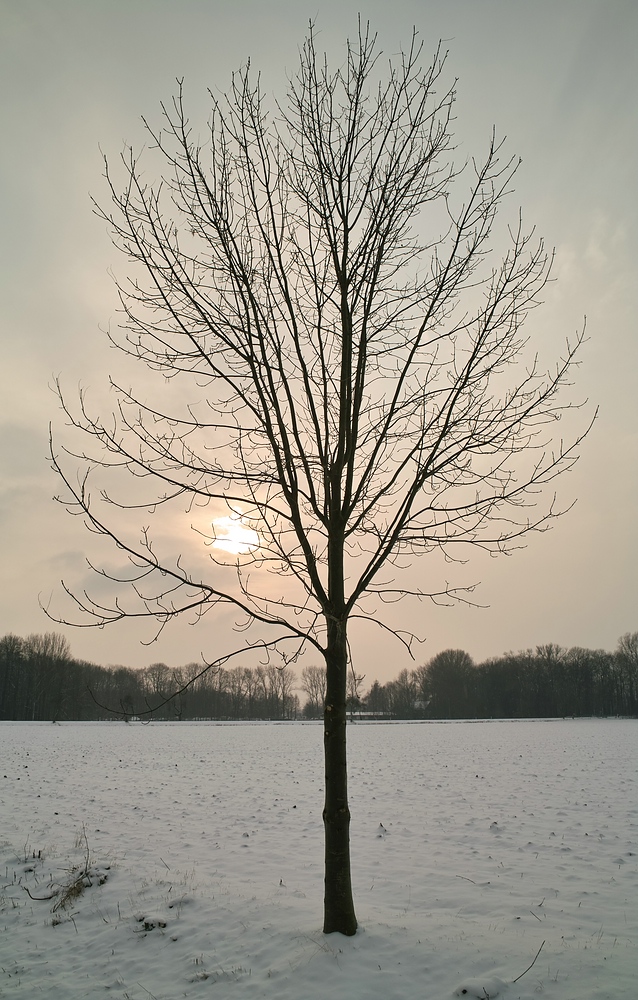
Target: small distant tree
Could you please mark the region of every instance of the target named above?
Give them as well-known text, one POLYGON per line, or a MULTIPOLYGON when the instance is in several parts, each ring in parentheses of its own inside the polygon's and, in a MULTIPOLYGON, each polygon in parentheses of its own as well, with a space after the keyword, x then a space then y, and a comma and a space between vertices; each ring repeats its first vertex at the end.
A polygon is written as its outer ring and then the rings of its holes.
POLYGON ((0 638, 0 720, 16 720, 25 717, 25 704, 22 696, 25 678, 25 659, 24 640, 12 634, 0 638))
POLYGON ((323 714, 326 690, 326 672, 325 667, 313 665, 303 667, 301 675, 301 687, 308 699, 303 711, 311 718, 318 718, 323 714))
POLYGON ((618 641, 616 656, 621 677, 623 714, 638 716, 638 632, 624 634, 618 641))
POLYGON ((367 707, 370 712, 379 713, 386 713, 388 710, 388 700, 386 686, 381 686, 378 680, 375 680, 365 698, 367 707))
POLYGON ((49 716, 55 722, 61 717, 67 716, 73 696, 73 663, 69 644, 67 638, 53 631, 41 634, 30 634, 24 642, 24 656, 29 665, 32 685, 33 713, 32 717, 41 719, 49 716))
POLYGON ((404 719, 413 718, 417 713, 418 688, 417 677, 414 671, 403 669, 395 680, 386 685, 386 694, 389 710, 395 717, 404 719))
POLYGON ((171 669, 164 663, 157 662, 152 664, 145 668, 143 676, 148 696, 158 703, 163 702, 169 695, 173 689, 172 682, 171 669))
MULTIPOLYGON (((530 354, 521 328, 548 280, 551 258, 518 218, 492 232, 517 165, 493 136, 482 159, 456 166, 452 134, 454 90, 443 85, 444 55, 439 51, 424 69, 416 32, 405 52, 383 66, 374 35, 362 28, 334 73, 317 51, 311 29, 283 105, 272 105, 247 67, 235 76, 226 99, 212 98, 210 128, 201 140, 187 119, 181 85, 158 130, 146 126, 164 175, 158 184, 130 149, 122 156, 123 183, 105 168, 114 208, 102 213, 132 270, 120 286, 124 333, 117 346, 160 378, 155 403, 148 380, 139 392, 115 384, 116 412, 106 420, 92 413, 83 395, 77 409, 63 403, 70 422, 86 436, 79 482, 52 450, 53 465, 67 484, 69 505, 131 560, 129 602, 75 594, 83 622, 104 626, 130 616, 155 618, 160 628, 177 615, 236 609, 252 646, 291 662, 308 648, 325 661, 325 932, 355 933, 357 925, 351 891, 346 754, 346 700, 349 623, 356 617, 391 630, 378 605, 409 594, 420 599, 467 599, 467 592, 451 586, 404 588, 391 575, 420 553, 452 556, 468 545, 502 553, 558 515, 554 501, 533 510, 543 487, 574 462, 576 442, 551 444, 550 430, 566 407, 558 393, 568 381, 580 335, 548 372, 530 354), (258 539, 227 565, 213 545, 211 573, 168 555, 151 531, 153 513, 169 505, 195 511, 207 503, 245 521, 258 539), (130 534, 134 506, 149 510, 140 538, 130 534)), ((409 649, 413 637, 395 632, 409 649)))
POLYGON ((475 715, 480 718, 523 717, 534 714, 530 707, 532 680, 532 674, 529 654, 509 654, 503 656, 491 658, 475 668, 474 682, 475 698, 475 715))
POLYGON ((272 663, 267 669, 267 674, 269 681, 269 692, 271 707, 270 717, 276 719, 284 719, 294 717, 297 705, 293 691, 296 679, 293 671, 288 667, 277 668, 272 663))
POLYGON ((470 698, 471 680, 474 664, 469 654, 462 650, 445 650, 433 657, 417 674, 419 687, 418 698, 426 707, 427 715, 434 718, 464 718, 475 714, 475 706, 470 698))
POLYGON ((348 674, 346 684, 346 706, 351 716, 354 712, 362 710, 362 685, 366 675, 358 675, 351 665, 348 674))

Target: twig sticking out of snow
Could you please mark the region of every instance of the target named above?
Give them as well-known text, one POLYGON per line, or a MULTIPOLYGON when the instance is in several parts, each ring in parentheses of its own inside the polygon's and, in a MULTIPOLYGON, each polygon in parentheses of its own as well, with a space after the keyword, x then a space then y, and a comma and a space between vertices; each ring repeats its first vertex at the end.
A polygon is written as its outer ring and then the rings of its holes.
POLYGON ((535 957, 529 967, 522 973, 512 981, 513 984, 519 981, 526 973, 530 971, 539 956, 542 949, 546 941, 544 940, 538 950, 535 957))

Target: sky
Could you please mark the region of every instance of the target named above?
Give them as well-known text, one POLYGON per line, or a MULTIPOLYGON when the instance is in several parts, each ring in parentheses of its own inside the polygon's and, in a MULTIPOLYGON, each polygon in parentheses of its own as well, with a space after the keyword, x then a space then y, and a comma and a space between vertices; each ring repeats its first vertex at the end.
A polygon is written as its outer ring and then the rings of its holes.
MULTIPOLYGON (((526 548, 507 558, 478 557, 448 571, 451 584, 481 583, 474 596, 483 608, 401 605, 394 621, 422 636, 413 661, 396 641, 369 628, 355 627, 350 635, 356 672, 384 681, 448 648, 463 648, 476 660, 545 643, 612 649, 621 634, 638 630, 638 472, 638 346, 637 219, 638 133, 638 5, 632 0, 501 0, 278 2, 203 0, 0 0, 0 52, 2 155, 0 163, 0 286, 0 635, 58 630, 68 637, 74 656, 105 664, 188 663, 230 641, 231 617, 208 618, 197 627, 175 621, 151 647, 149 628, 130 620, 100 631, 53 625, 39 603, 67 612, 59 579, 83 587, 92 542, 82 525, 51 500, 60 488, 47 460, 49 421, 60 436, 65 424, 50 385, 57 376, 71 396, 81 384, 107 408, 106 376, 120 366, 102 331, 117 324, 117 303, 111 272, 126 273, 105 226, 92 211, 90 196, 107 203, 101 154, 116 160, 125 142, 138 147, 144 142, 141 116, 158 121, 160 100, 169 100, 182 76, 191 120, 204 129, 209 109, 207 90, 226 91, 232 72, 250 58, 268 92, 281 95, 311 18, 333 64, 342 61, 346 36, 355 34, 358 11, 378 33, 383 53, 396 53, 416 26, 430 52, 441 38, 449 54, 449 78, 458 77, 455 134, 464 155, 483 154, 493 126, 522 161, 511 202, 556 251, 555 279, 525 330, 552 356, 587 322, 588 337, 575 378, 574 398, 589 401, 571 429, 583 426, 596 405, 600 416, 582 447, 578 466, 556 484, 561 505, 577 504, 547 534, 531 536, 526 548)), ((425 557, 410 571, 432 587, 438 569, 425 557)))

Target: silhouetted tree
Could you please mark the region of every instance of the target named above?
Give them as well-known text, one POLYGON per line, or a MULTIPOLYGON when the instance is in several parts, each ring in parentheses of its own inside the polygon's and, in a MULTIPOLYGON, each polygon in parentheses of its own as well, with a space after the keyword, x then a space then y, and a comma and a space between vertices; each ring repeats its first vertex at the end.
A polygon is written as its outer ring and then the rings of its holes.
POLYGON ((24 669, 23 640, 15 635, 9 634, 0 639, 0 718, 4 720, 15 720, 24 718, 21 691, 23 685, 24 669))
POLYGON ((374 713, 384 713, 388 712, 388 700, 385 686, 381 686, 379 682, 375 680, 366 696, 366 704, 369 712, 374 713))
POLYGON ((414 672, 403 669, 395 680, 385 685, 385 690, 387 710, 395 717, 404 719, 413 718, 417 715, 416 703, 419 696, 417 678, 414 672))
POLYGON ((287 103, 272 110, 247 68, 236 75, 226 100, 215 100, 206 143, 200 143, 185 114, 181 86, 158 132, 148 126, 151 147, 163 162, 164 180, 156 184, 131 150, 123 158, 123 186, 106 170, 115 209, 103 215, 132 268, 130 281, 119 285, 126 333, 117 345, 161 378, 155 405, 148 380, 140 393, 114 386, 119 398, 114 419, 92 415, 83 396, 77 414, 65 405, 69 420, 86 434, 85 476, 66 473, 53 450, 53 464, 66 483, 71 507, 131 559, 130 603, 74 595, 84 621, 110 625, 129 615, 153 617, 162 628, 176 614, 200 615, 230 606, 239 612, 256 649, 283 651, 286 663, 308 648, 325 659, 325 930, 353 934, 357 927, 351 892, 346 754, 346 698, 349 622, 354 615, 386 628, 374 599, 465 597, 445 584, 436 592, 389 583, 387 570, 418 554, 480 547, 501 552, 558 514, 553 503, 532 513, 540 489, 574 461, 574 444, 549 447, 547 429, 566 408, 557 395, 569 377, 578 337, 550 372, 538 368, 521 329, 547 281, 551 259, 520 220, 503 227, 504 257, 495 261, 489 239, 516 166, 493 137, 483 158, 457 170, 452 160, 453 90, 443 87, 441 54, 423 71, 417 37, 382 74, 375 39, 366 29, 348 46, 344 66, 333 73, 316 50, 312 29, 302 49, 298 74, 290 78, 287 103), (235 560, 236 581, 224 583, 226 564, 208 574, 164 554, 146 526, 139 540, 130 536, 131 504, 154 511, 163 505, 202 506, 210 502, 246 519, 259 541, 235 560), (167 396, 164 379, 187 382, 186 396, 167 396), (116 465, 110 486, 89 483, 116 465))
POLYGON ((470 696, 474 666, 472 659, 464 650, 445 650, 431 659, 421 674, 421 689, 419 693, 420 699, 426 706, 428 716, 434 718, 456 718, 473 717, 475 713, 473 700, 470 696))
POLYGON ((351 666, 348 672, 346 687, 346 701, 347 711, 352 714, 361 710, 363 704, 362 697, 362 685, 366 675, 358 675, 351 666))
POLYGON ((619 668, 621 679, 623 708, 624 714, 638 716, 638 632, 624 634, 619 640, 615 655, 619 668))
POLYGON ((325 667, 309 665, 303 668, 301 676, 301 686, 308 700, 304 709, 304 714, 311 718, 317 718, 322 716, 324 708, 326 687, 326 672, 325 667))

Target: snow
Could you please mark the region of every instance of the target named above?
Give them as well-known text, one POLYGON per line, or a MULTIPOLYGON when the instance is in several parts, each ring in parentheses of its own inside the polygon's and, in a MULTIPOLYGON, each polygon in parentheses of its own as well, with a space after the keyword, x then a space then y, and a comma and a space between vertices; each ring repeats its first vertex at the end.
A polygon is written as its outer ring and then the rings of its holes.
POLYGON ((0 735, 0 998, 68 1000, 103 997, 131 1000, 219 997, 313 1000, 330 995, 355 1000, 433 1000, 456 997, 509 1000, 618 1000, 638 996, 638 796, 637 792, 638 722, 631 720, 560 720, 441 724, 358 724, 349 727, 353 879, 360 930, 353 938, 322 934, 322 731, 318 724, 110 723, 1 723, 0 735))

